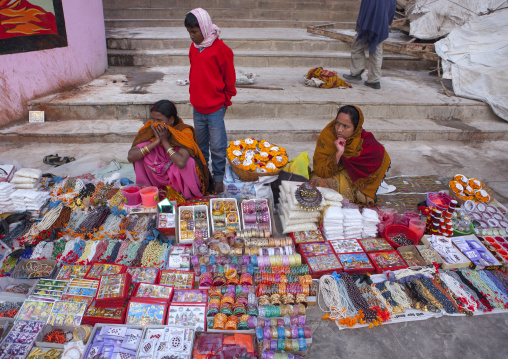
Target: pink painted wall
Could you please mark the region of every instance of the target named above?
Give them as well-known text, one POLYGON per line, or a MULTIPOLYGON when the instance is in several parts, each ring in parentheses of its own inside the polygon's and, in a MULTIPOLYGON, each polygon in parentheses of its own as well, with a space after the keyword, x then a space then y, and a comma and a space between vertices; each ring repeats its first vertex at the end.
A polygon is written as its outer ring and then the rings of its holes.
POLYGON ((107 59, 105 31, 102 0, 88 0, 84 1, 68 0, 62 0, 68 43, 67 47, 23 53, 0 55, 0 126, 19 120, 28 119, 28 111, 27 102, 41 96, 86 83, 103 74, 107 68, 107 59))

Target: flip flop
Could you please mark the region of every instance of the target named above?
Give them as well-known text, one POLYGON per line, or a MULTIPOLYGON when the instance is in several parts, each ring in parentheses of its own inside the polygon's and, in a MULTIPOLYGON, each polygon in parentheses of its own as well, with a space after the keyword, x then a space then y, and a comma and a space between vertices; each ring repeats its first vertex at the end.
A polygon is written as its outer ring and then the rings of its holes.
POLYGON ((54 162, 57 162, 61 160, 57 153, 56 155, 48 155, 44 157, 43 162, 44 163, 50 165, 54 165, 54 162))
POLYGON ((66 164, 70 162, 75 161, 75 158, 73 157, 64 157, 59 161, 57 161, 53 162, 53 165, 58 167, 59 166, 66 164))

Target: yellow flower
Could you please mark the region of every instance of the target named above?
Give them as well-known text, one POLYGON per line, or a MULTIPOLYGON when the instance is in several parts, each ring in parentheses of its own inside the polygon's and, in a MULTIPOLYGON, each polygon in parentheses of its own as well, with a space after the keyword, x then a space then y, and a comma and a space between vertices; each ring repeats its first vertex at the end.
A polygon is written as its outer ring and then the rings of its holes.
POLYGON ((281 167, 286 165, 288 161, 288 157, 284 155, 278 155, 280 156, 275 156, 273 159, 274 164, 278 167, 281 167))
POLYGON ((244 140, 245 146, 246 148, 251 149, 255 149, 258 143, 258 141, 252 138, 248 138, 244 140))
POLYGON ((258 161, 262 162, 266 162, 270 160, 271 158, 267 152, 262 152, 264 151, 257 153, 254 156, 254 158, 258 161))

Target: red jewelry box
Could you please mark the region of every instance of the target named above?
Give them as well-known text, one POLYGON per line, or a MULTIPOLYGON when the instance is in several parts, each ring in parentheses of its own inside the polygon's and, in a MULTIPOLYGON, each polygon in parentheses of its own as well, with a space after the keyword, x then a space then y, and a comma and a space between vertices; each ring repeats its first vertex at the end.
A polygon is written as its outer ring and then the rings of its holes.
POLYGON ((147 301, 139 298, 130 300, 126 311, 125 320, 125 324, 132 325, 140 325, 144 326, 149 325, 164 325, 166 321, 167 310, 168 308, 168 303, 158 303, 147 301))
POLYGON ((131 275, 128 273, 123 273, 119 274, 107 275, 102 276, 98 288, 95 298, 95 306, 101 308, 113 308, 122 307, 126 300, 128 300, 131 280, 131 275))
POLYGON ((102 275, 106 275, 119 274, 125 273, 128 267, 124 265, 115 264, 100 262, 94 262, 86 274, 84 278, 94 280, 99 280, 102 275))
POLYGON ((173 294, 172 303, 192 303, 190 304, 198 303, 196 304, 203 303, 208 303, 208 290, 204 289, 174 289, 173 294))
POLYGON ((173 270, 169 269, 167 270, 160 270, 158 278, 156 284, 168 285, 173 287, 175 289, 192 289, 194 285, 195 277, 195 272, 191 271, 173 270))
POLYGON ((172 300, 173 294, 173 287, 168 285, 164 285, 148 283, 138 283, 131 297, 133 299, 140 300, 144 300, 148 302, 161 303, 168 303, 172 300), (146 291, 143 293, 140 292, 140 288, 146 291), (166 298, 165 295, 169 290, 169 294, 166 298))
POLYGON ((374 273, 376 269, 369 258, 366 253, 362 252, 358 252, 354 253, 344 253, 336 254, 343 267, 343 271, 347 273, 374 273))
POLYGON ((289 235, 292 239, 296 247, 299 244, 304 243, 325 242, 325 240, 320 230, 315 230, 317 231, 306 231, 290 233, 289 235))
POLYGON ((371 252, 367 254, 376 268, 376 273, 381 273, 385 271, 389 271, 407 268, 407 264, 402 257, 395 249, 391 251, 371 252))
POLYGON ((324 275, 333 273, 334 272, 340 273, 344 270, 342 266, 336 255, 335 255, 332 250, 332 254, 328 254, 308 257, 302 256, 305 264, 309 265, 309 271, 313 279, 317 279, 324 275))
POLYGON ((97 323, 122 324, 124 323, 128 302, 126 301, 121 308, 100 308, 96 307, 94 301, 87 309, 83 317, 81 324, 86 324, 94 326, 97 323))

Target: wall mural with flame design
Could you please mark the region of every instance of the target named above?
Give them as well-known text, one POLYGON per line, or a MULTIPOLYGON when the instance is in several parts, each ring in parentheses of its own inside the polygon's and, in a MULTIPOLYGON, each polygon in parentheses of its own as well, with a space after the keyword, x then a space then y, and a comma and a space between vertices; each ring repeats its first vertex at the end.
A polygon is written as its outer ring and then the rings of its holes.
POLYGON ((62 0, 0 0, 0 55, 43 50, 61 47, 66 47, 68 45, 62 4, 62 0))

